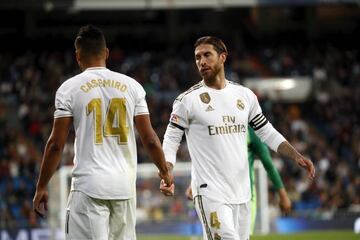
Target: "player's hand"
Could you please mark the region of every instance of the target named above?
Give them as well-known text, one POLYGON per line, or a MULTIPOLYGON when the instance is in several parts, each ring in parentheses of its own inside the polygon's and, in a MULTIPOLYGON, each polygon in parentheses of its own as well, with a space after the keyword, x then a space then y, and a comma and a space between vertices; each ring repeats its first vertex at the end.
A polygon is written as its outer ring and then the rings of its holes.
POLYGON ((315 168, 311 160, 310 160, 306 158, 301 155, 299 155, 296 159, 296 161, 300 166, 308 171, 308 177, 312 180, 314 179, 315 175, 315 168))
POLYGON ((173 196, 175 187, 174 185, 172 172, 173 166, 170 162, 168 162, 166 163, 167 167, 167 171, 158 173, 161 180, 160 183, 160 192, 161 192, 166 196, 173 196))
POLYGON ((39 216, 43 218, 44 218, 48 209, 48 192, 44 189, 37 189, 33 199, 33 209, 36 213, 39 216))
POLYGON ((158 174, 160 178, 161 179, 165 181, 163 182, 165 182, 167 186, 171 186, 173 183, 173 177, 172 172, 173 166, 170 162, 166 162, 166 167, 167 167, 166 171, 162 172, 160 170, 158 174))
POLYGON ((191 185, 189 185, 185 192, 185 194, 188 200, 193 200, 193 197, 191 185))
POLYGON ((169 170, 165 172, 159 172, 159 174, 158 174, 161 180, 165 181, 164 182, 167 186, 171 186, 173 183, 173 176, 170 170, 169 170))
POLYGON ((280 199, 279 206, 283 214, 287 216, 288 215, 289 215, 292 209, 292 205, 291 201, 288 196, 286 191, 283 187, 279 192, 280 199))
POLYGON ((165 179, 161 179, 160 184, 160 192, 164 194, 166 196, 172 196, 174 195, 175 185, 173 183, 170 185, 166 184, 164 180, 165 179))

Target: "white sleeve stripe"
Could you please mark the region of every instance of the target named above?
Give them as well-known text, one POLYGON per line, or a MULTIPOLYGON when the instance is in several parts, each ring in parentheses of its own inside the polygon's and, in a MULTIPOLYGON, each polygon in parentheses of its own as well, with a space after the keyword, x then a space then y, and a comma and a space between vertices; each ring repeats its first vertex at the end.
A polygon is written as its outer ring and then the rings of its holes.
POLYGON ((260 113, 256 115, 250 122, 254 123, 263 117, 261 116, 264 116, 263 113, 260 113))
POLYGON ((267 120, 260 125, 254 126, 253 128, 255 131, 261 128, 268 123, 268 120, 267 120))
POLYGON ((70 114, 65 114, 63 115, 57 115, 53 117, 56 118, 60 118, 67 117, 71 117, 74 115, 70 114))
POLYGON ((148 112, 138 112, 140 113, 136 113, 135 116, 142 115, 148 115, 150 113, 148 112))
POLYGON ((254 117, 253 120, 250 121, 249 125, 255 130, 257 130, 264 126, 268 121, 265 116, 261 113, 260 113, 254 117))
POLYGON ((262 116, 264 115, 260 113, 261 114, 256 115, 252 120, 252 121, 256 121, 262 116))
POLYGON ((263 120, 264 122, 265 117, 263 114, 260 118, 255 121, 252 122, 256 125, 262 122, 263 120))

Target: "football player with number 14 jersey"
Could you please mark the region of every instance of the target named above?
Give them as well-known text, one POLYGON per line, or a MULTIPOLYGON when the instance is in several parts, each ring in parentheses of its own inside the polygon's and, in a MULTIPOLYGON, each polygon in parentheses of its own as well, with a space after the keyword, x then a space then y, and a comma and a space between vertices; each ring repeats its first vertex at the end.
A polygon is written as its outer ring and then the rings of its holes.
POLYGON ((72 173, 71 190, 68 201, 65 226, 66 239, 112 239, 135 240, 136 180, 137 158, 136 145, 134 129, 134 122, 144 145, 159 170, 159 175, 170 191, 163 191, 165 195, 171 195, 173 191, 172 176, 168 169, 159 140, 151 125, 144 90, 134 79, 106 68, 106 60, 109 54, 104 37, 100 29, 89 25, 81 28, 75 40, 76 58, 82 72, 64 82, 57 91, 55 99, 55 108, 53 129, 45 148, 35 195, 33 201, 34 209, 39 215, 43 216, 47 207, 48 194, 46 188, 60 161, 63 148, 71 125, 73 124, 76 136, 74 146, 75 151, 74 166, 72 173))

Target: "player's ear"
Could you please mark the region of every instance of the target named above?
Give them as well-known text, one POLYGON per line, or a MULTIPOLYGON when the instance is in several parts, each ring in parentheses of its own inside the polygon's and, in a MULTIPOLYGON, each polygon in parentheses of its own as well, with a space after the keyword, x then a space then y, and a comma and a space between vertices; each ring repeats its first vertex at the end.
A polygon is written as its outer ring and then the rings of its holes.
POLYGON ((109 50, 107 47, 105 50, 105 59, 107 60, 109 56, 109 50))
POLYGON ((227 56, 227 54, 223 52, 223 53, 220 54, 220 58, 223 64, 225 63, 227 56))
POLYGON ((81 60, 80 51, 78 48, 75 52, 77 62, 80 63, 81 60))
POLYGON ((81 52, 78 48, 75 52, 76 58, 76 60, 80 69, 83 70, 84 70, 82 64, 81 52))

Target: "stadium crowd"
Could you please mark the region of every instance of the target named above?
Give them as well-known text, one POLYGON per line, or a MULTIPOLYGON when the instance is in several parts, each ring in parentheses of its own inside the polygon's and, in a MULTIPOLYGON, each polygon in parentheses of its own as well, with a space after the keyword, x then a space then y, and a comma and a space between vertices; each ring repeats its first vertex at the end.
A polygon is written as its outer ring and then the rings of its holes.
MULTIPOLYGON (((310 76, 313 81, 313 91, 310 99, 303 103, 294 103, 288 104, 272 102, 264 96, 258 95, 266 116, 273 124, 296 148, 314 161, 317 171, 316 179, 312 182, 306 180, 306 175, 287 160, 275 155, 275 163, 279 170, 294 206, 294 214, 306 214, 326 218, 330 218, 341 211, 360 213, 360 105, 360 55, 357 49, 341 49, 331 45, 299 46, 262 47, 257 49, 247 50, 234 44, 227 67, 227 78, 240 83, 247 77, 296 76, 310 76)), ((8 52, 0 52, 0 228, 25 227, 34 227, 43 224, 32 210, 32 201, 43 148, 49 135, 53 117, 55 91, 62 82, 79 71, 75 61, 72 48, 64 51, 31 51, 16 54, 8 52)), ((172 103, 176 96, 200 80, 192 58, 184 56, 156 51, 137 53, 128 53, 117 47, 110 49, 108 68, 130 75, 142 84, 145 88, 153 125, 161 139, 167 126, 172 103)), ((145 181, 139 181, 138 194, 138 206, 141 212, 159 220, 163 218, 164 213, 179 217, 186 217, 188 206, 187 200, 183 194, 188 179, 180 180, 176 198, 159 205, 159 201, 148 200, 149 196, 157 197, 157 186, 145 181)), ((74 132, 64 150, 63 165, 72 165, 74 132)), ((178 161, 190 161, 185 142, 178 153, 178 161)), ((140 143, 138 149, 138 160, 140 164, 149 161, 140 143)), ((277 205, 274 190, 269 186, 271 203, 277 205)))

